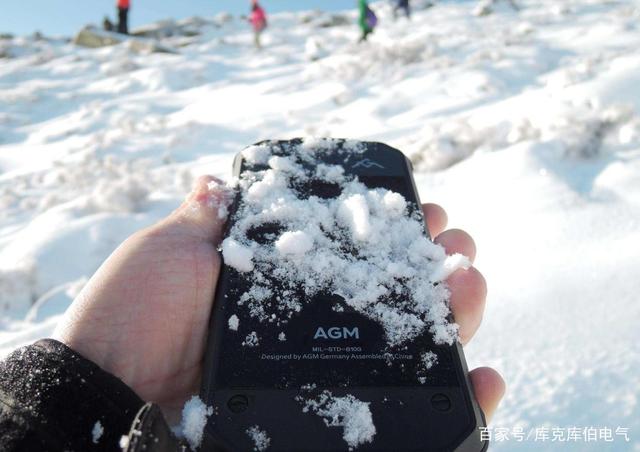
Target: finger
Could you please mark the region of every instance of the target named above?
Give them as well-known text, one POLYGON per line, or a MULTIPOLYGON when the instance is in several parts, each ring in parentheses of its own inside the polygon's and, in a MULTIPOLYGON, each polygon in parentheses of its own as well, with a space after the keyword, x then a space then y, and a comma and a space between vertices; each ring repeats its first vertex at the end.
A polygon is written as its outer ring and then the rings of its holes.
POLYGON ((429 203, 421 205, 430 236, 434 237, 441 233, 445 229, 448 220, 447 215, 444 209, 436 204, 429 203))
POLYGON ((452 229, 445 231, 435 237, 434 242, 443 246, 448 255, 459 253, 469 258, 472 263, 475 259, 476 255, 476 246, 474 241, 470 235, 463 230, 455 229, 452 229))
POLYGON ((462 344, 467 344, 476 332, 481 323, 484 312, 486 302, 487 288, 485 279, 479 271, 473 267, 466 270, 459 270, 450 275, 446 282, 447 282, 451 295, 450 298, 450 304, 453 315, 456 322, 459 326, 459 337, 462 344))
POLYGON ((212 176, 203 176, 198 178, 193 188, 179 208, 174 211, 170 216, 155 227, 161 233, 173 233, 186 235, 218 244, 222 238, 229 208, 233 198, 233 192, 220 180, 212 176))
POLYGON ((506 385, 500 374, 492 368, 484 367, 473 370, 469 374, 476 398, 486 418, 487 424, 491 421, 496 409, 504 395, 506 389, 506 385))

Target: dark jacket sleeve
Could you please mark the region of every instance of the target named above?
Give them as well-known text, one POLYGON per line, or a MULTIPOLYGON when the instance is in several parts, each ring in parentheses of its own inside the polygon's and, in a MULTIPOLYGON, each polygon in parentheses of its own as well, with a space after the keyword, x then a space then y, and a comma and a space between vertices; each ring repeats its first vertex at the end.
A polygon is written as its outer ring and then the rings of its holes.
POLYGON ((188 449, 173 436, 159 408, 142 400, 120 380, 59 342, 47 339, 17 350, 0 363, 0 452, 73 451, 118 451, 135 452, 144 450, 148 452, 188 451, 188 449))

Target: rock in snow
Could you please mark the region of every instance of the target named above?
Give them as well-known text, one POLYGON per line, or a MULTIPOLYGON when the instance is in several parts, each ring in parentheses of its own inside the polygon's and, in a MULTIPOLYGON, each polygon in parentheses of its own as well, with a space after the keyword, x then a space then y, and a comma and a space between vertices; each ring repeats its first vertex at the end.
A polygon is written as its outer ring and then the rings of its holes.
POLYGON ((131 51, 138 53, 175 53, 174 51, 154 40, 148 39, 133 38, 129 36, 102 30, 89 26, 82 29, 73 39, 74 44, 84 47, 92 48, 96 48, 112 46, 123 43, 127 43, 131 51))

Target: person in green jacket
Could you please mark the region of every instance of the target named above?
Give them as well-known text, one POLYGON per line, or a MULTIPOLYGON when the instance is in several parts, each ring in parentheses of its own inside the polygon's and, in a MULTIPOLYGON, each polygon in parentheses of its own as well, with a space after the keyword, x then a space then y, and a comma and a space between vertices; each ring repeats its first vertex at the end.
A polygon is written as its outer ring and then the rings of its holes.
POLYGON ((369 34, 373 32, 374 29, 377 24, 377 17, 373 11, 368 5, 367 0, 358 0, 359 16, 359 20, 358 22, 362 32, 362 37, 361 35, 360 41, 366 41, 369 34))

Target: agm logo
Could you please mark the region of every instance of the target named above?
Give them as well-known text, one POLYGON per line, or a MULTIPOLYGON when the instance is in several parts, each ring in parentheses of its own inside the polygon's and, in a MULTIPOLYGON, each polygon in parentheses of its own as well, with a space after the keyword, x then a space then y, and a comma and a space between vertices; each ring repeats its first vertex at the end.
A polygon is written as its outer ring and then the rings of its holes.
POLYGON ((366 169, 368 169, 376 167, 381 169, 385 169, 385 167, 380 164, 379 163, 367 158, 364 159, 359 161, 351 167, 355 168, 353 169, 362 167, 366 169))
POLYGON ((359 331, 358 326, 350 329, 346 327, 331 327, 325 330, 323 327, 318 327, 313 339, 333 339, 331 340, 352 338, 359 339, 359 331))

